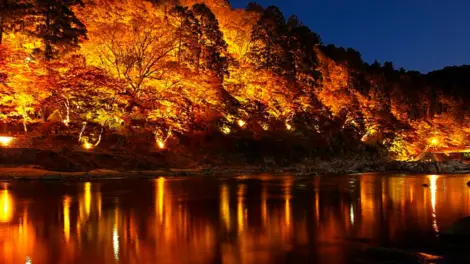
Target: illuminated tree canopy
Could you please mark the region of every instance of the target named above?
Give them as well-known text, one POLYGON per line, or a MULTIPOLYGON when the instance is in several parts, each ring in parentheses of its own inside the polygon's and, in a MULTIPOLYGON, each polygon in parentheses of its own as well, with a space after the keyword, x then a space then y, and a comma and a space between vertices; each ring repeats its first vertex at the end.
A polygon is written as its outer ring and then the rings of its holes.
POLYGON ((279 137, 290 136, 317 138, 333 146, 340 135, 351 138, 354 144, 386 147, 391 156, 398 159, 410 159, 429 146, 429 137, 438 138, 442 147, 468 145, 468 108, 466 103, 470 97, 464 87, 470 83, 459 77, 469 73, 469 68, 449 68, 426 75, 394 69, 392 62, 366 64, 358 51, 322 44, 320 37, 301 22, 301 18, 293 16, 286 19, 278 7, 250 4, 246 10, 233 10, 228 2, 221 0, 204 1, 188 0, 182 1, 98 0, 70 1, 48 0, 0 0, 0 119, 1 123, 21 126, 23 133, 37 131, 41 124, 61 123, 67 127, 67 133, 81 137, 89 125, 97 126, 101 132, 127 135, 132 131, 154 134, 159 146, 182 135, 189 136, 199 133, 220 133, 224 135, 249 132, 252 137, 279 137))

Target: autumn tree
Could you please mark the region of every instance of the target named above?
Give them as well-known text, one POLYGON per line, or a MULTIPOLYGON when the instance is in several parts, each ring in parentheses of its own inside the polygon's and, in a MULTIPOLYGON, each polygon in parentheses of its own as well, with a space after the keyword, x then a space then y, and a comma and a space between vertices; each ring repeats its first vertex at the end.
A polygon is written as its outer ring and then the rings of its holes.
POLYGON ((107 71, 112 75, 126 82, 127 86, 125 93, 134 99, 134 103, 138 103, 138 99, 142 97, 144 94, 149 95, 150 89, 153 89, 152 93, 156 92, 159 82, 168 71, 170 66, 169 60, 170 54, 175 48, 175 43, 172 32, 168 30, 169 25, 162 19, 152 14, 152 9, 144 3, 134 8, 140 10, 130 17, 118 16, 98 22, 89 42, 83 46, 88 54, 88 62, 101 67, 107 71))
POLYGON ((53 86, 54 80, 47 73, 42 66, 37 62, 32 62, 25 60, 27 55, 23 52, 14 51, 4 48, 0 48, 0 77, 0 91, 1 95, 0 102, 0 118, 7 118, 20 121, 26 133, 28 130, 27 125, 32 122, 36 121, 40 115, 40 107, 49 96, 50 92, 50 87, 53 86))
POLYGON ((252 29, 255 24, 258 20, 263 10, 261 8, 261 13, 253 11, 238 9, 227 12, 226 16, 218 17, 221 26, 220 28, 223 33, 223 37, 228 45, 228 50, 231 56, 236 59, 240 62, 248 60, 246 56, 250 49, 251 41, 251 35, 252 29))
POLYGON ((4 33, 10 30, 17 28, 21 21, 28 12, 31 12, 32 4, 30 1, 8 0, 0 0, 0 46, 3 42, 3 37, 4 33))
POLYGON ((47 102, 47 106, 55 110, 59 110, 63 122, 67 125, 74 122, 80 124, 84 121, 91 122, 99 124, 103 127, 107 127, 113 129, 118 129, 121 125, 120 121, 124 114, 125 107, 128 103, 125 96, 120 91, 122 84, 117 80, 106 74, 106 72, 99 68, 87 66, 72 66, 63 73, 57 73, 59 76, 57 83, 56 88, 52 90, 51 95, 47 102))
POLYGON ((340 63, 338 63, 326 56, 318 49, 319 66, 319 70, 322 76, 320 85, 316 88, 316 94, 318 98, 324 105, 328 107, 334 116, 344 116, 355 107, 355 99, 351 89, 348 88, 349 75, 349 71, 348 67, 340 63))
MULTIPOLYGON (((99 11, 89 20, 96 21, 90 29, 90 38, 83 46, 83 51, 87 58, 88 63, 98 66, 104 69, 110 74, 125 82, 125 90, 119 92, 125 94, 130 98, 126 108, 126 115, 130 115, 134 112, 139 112, 135 117, 145 122, 147 127, 155 129, 154 133, 165 131, 181 132, 191 130, 199 116, 208 109, 216 113, 215 106, 220 107, 220 99, 221 85, 215 74, 195 74, 198 50, 203 46, 199 43, 200 38, 207 38, 199 29, 188 33, 179 27, 187 28, 186 21, 192 21, 199 27, 198 21, 189 9, 176 6, 167 17, 163 17, 150 5, 144 2, 122 1, 123 5, 115 5, 105 12, 99 11), (128 13, 122 10, 133 11, 128 13)), ((201 56, 201 69, 207 62, 206 55, 201 56)), ((209 44, 210 38, 203 41, 209 44)))

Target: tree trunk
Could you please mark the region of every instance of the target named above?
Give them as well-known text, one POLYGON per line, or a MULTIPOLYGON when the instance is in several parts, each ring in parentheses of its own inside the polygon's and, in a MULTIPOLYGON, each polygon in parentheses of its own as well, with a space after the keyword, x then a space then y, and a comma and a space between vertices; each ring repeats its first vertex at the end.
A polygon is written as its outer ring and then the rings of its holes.
POLYGON ((180 66, 181 62, 181 56, 182 40, 182 31, 183 23, 180 19, 180 24, 178 40, 178 66, 180 66))
POLYGON ((2 44, 3 36, 3 32, 4 16, 2 15, 0 15, 0 45, 2 44))
POLYGON ((50 33, 50 6, 47 7, 46 16, 46 26, 45 51, 45 59, 48 61, 52 59, 52 49, 51 44, 49 39, 50 33))
POLYGON ((4 23, 6 10, 7 8, 7 0, 0 0, 1 1, 0 4, 0 46, 3 42, 1 41, 3 41, 4 23))

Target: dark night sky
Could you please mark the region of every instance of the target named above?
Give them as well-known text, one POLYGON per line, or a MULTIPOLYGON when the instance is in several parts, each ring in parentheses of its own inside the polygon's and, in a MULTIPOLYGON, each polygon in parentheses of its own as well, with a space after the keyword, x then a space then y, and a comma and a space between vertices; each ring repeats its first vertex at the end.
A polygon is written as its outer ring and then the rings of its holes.
POLYGON ((396 68, 403 67, 408 70, 418 70, 424 73, 452 65, 470 64, 470 0, 464 0, 257 0, 229 0, 234 8, 245 8, 249 2, 258 2, 264 6, 273 5, 280 7, 286 17, 294 13, 315 32, 321 35, 323 43, 351 47, 361 52, 364 60, 371 63, 374 59, 381 61, 392 61, 396 68))

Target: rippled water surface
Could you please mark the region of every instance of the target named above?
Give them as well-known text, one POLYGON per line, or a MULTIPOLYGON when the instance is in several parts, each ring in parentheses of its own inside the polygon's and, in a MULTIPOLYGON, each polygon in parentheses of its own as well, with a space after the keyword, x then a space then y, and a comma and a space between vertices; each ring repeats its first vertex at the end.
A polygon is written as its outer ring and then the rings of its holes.
POLYGON ((266 175, 234 177, 160 178, 148 180, 108 180, 88 182, 0 182, 0 263, 83 263, 88 264, 119 263, 352 263, 367 248, 379 246, 422 251, 439 239, 439 233, 457 219, 470 215, 470 190, 466 184, 470 176, 449 176, 427 175, 418 176, 365 174, 350 176, 321 176, 304 178, 266 175))

